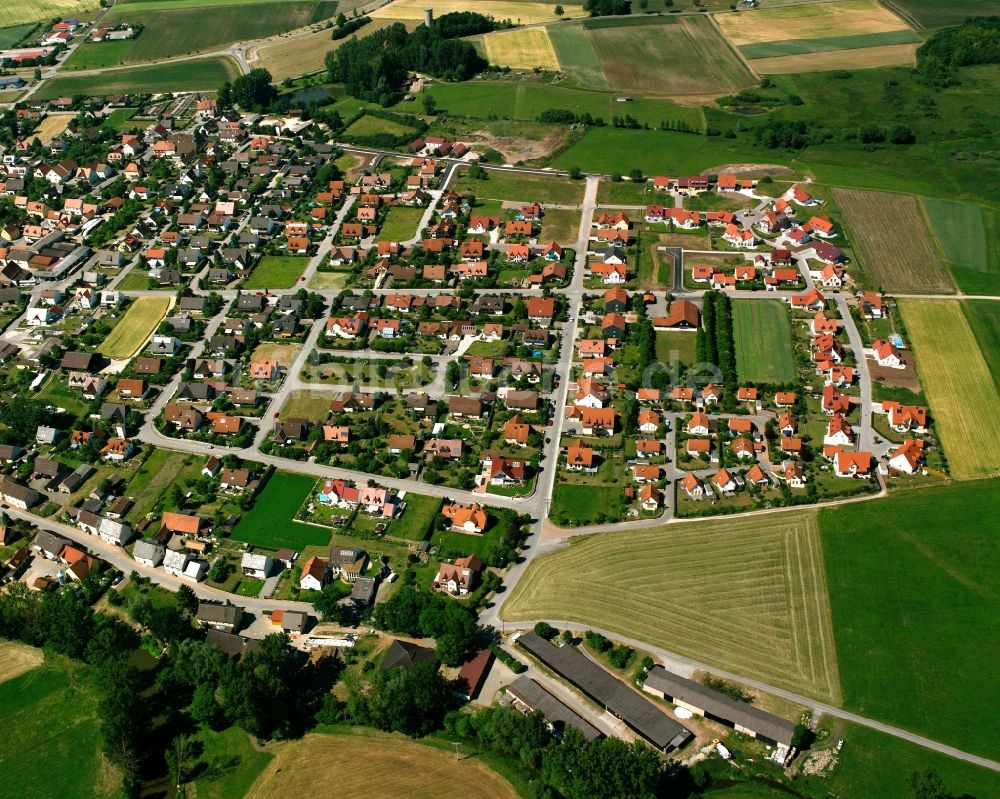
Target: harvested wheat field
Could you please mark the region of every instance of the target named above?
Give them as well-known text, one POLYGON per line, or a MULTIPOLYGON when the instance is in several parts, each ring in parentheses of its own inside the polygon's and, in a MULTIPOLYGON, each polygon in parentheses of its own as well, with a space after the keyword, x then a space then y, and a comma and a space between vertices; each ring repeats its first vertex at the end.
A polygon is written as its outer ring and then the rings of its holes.
POLYGON ((44 659, 42 650, 16 642, 4 641, 0 643, 0 684, 13 679, 41 665, 44 659))
POLYGON ((841 69, 863 69, 894 66, 914 66, 918 44, 898 44, 881 46, 827 51, 756 59, 751 62, 754 69, 761 74, 791 74, 796 73, 829 71, 841 69))
POLYGON ((602 628, 726 669, 833 703, 840 700, 840 684, 816 511, 800 510, 751 517, 679 523, 643 530, 589 536, 533 561, 500 612, 506 620, 565 621, 602 628))
POLYGON ((416 743, 402 736, 366 731, 359 734, 332 735, 311 733, 300 740, 283 745, 247 794, 247 799, 276 799, 280 797, 321 796, 330 794, 331 779, 335 777, 336 795, 364 799, 368 797, 407 797, 411 799, 448 799, 456 795, 489 797, 493 799, 516 799, 517 795, 510 784, 471 755, 457 759, 454 750, 444 751, 416 743))
POLYGON ((954 291, 948 268, 926 222, 921 207, 913 196, 893 193, 847 189, 833 189, 833 195, 843 215, 862 267, 881 291, 908 293, 945 293, 954 291))
POLYGON ((994 421, 1000 416, 1000 398, 990 369, 958 301, 924 300, 900 300, 900 307, 911 342, 935 427, 943 445, 951 473, 956 479, 971 479, 1000 476, 1000 430, 994 421))
POLYGON ((487 58, 491 64, 519 69, 532 69, 536 67, 546 70, 559 71, 560 65, 553 44, 546 29, 538 27, 515 29, 490 33, 482 39, 487 58))
MULTIPOLYGON (((353 39, 369 35, 380 29, 401 21, 387 18, 374 20, 348 36, 336 41, 331 40, 330 30, 324 29, 302 36, 284 38, 260 47, 251 48, 247 54, 252 67, 262 67, 268 69, 274 78, 279 80, 288 77, 296 77, 321 71, 325 68, 324 59, 327 52, 336 49, 344 43, 353 39)), ((402 23, 410 30, 414 30, 417 23, 411 19, 402 23)))
POLYGON ((492 16, 499 21, 509 19, 514 23, 523 25, 550 22, 555 22, 559 20, 586 16, 583 6, 578 4, 565 4, 562 18, 555 14, 556 3, 532 2, 525 0, 500 0, 496 2, 485 2, 485 0, 438 0, 432 3, 428 3, 421 0, 395 0, 369 14, 373 19, 390 18, 401 20, 424 20, 424 9, 432 6, 436 18, 452 12, 470 11, 492 16))
POLYGON ((901 19, 873 0, 845 0, 841 2, 820 3, 756 10, 752 12, 735 14, 727 13, 715 15, 714 19, 728 39, 737 46, 762 42, 820 38, 875 33, 904 29, 908 27, 901 19))
POLYGON ((37 137, 42 145, 47 145, 55 138, 63 133, 69 124, 77 115, 73 113, 58 113, 47 115, 39 124, 33 133, 32 138, 37 137))

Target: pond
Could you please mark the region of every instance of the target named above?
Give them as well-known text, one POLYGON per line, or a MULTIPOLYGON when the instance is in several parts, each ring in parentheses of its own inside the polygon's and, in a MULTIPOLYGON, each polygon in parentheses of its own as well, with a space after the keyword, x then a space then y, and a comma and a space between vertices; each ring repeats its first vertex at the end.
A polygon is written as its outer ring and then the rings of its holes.
POLYGON ((282 99, 285 99, 294 104, 316 102, 321 102, 333 99, 333 95, 328 88, 321 86, 312 86, 307 88, 301 89, 289 95, 285 95, 282 99))

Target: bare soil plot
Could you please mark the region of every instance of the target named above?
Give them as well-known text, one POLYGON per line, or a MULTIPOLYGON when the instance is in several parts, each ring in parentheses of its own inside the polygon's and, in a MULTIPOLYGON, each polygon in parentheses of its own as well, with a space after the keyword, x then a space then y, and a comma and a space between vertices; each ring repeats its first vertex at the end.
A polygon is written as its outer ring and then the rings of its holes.
POLYGON ((44 659, 42 650, 12 641, 2 641, 0 645, 0 683, 10 680, 41 665, 44 659))
POLYGON ((286 367, 290 367, 294 361, 302 345, 294 344, 261 343, 254 351, 252 357, 253 362, 266 359, 273 360, 277 360, 279 364, 286 367))
POLYGON ((855 49, 833 50, 821 52, 756 59, 751 62, 755 70, 763 74, 787 74, 828 71, 840 69, 866 69, 893 66, 911 66, 915 64, 915 55, 919 44, 897 44, 855 49))
POLYGON ((555 49, 546 28, 522 28, 495 32, 482 37, 487 59, 491 64, 519 69, 533 69, 537 67, 545 70, 558 71, 560 66, 555 49))
POLYGON ((856 252, 860 255, 861 265, 881 290, 905 293, 944 293, 954 291, 947 266, 927 225, 921 208, 914 197, 904 194, 833 188, 834 198, 846 221, 856 252))
POLYGON ((1000 476, 1000 428, 994 423, 1000 413, 1000 396, 988 365, 958 301, 900 300, 900 308, 912 345, 935 425, 945 450, 952 475, 959 480, 1000 476))
POLYGON ((508 620, 556 619, 600 627, 749 676, 835 703, 840 699, 840 684, 816 511, 802 510, 756 517, 705 520, 634 531, 627 535, 601 534, 575 540, 569 546, 534 560, 500 612, 508 620))
POLYGON ((908 27, 901 19, 873 0, 844 0, 844 2, 834 2, 756 10, 748 13, 714 15, 714 19, 728 39, 737 46, 761 42, 817 38, 874 33, 903 29, 908 27))
POLYGON ((588 31, 612 90, 643 95, 657 95, 721 93, 735 91, 753 84, 754 78, 738 55, 728 46, 711 20, 705 17, 684 17, 663 25, 601 27, 588 31))
POLYGON ((300 740, 283 745, 265 772, 248 792, 247 799, 275 799, 292 796, 326 795, 329 791, 330 775, 336 774, 337 794, 352 797, 405 796, 409 799, 444 799, 455 795, 455 785, 461 785, 461 795, 490 797, 494 799, 516 799, 517 795, 511 785, 473 756, 458 760, 451 749, 444 751, 414 742, 402 736, 365 731, 361 734, 339 735, 309 734, 300 740))

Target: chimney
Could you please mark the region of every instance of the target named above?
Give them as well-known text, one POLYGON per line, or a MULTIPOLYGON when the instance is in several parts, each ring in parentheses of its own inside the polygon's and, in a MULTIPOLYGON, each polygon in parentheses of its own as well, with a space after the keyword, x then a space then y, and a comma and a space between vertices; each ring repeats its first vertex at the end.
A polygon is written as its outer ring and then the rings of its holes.
POLYGON ((430 28, 433 24, 433 8, 425 8, 424 13, 424 23, 426 27, 430 28))

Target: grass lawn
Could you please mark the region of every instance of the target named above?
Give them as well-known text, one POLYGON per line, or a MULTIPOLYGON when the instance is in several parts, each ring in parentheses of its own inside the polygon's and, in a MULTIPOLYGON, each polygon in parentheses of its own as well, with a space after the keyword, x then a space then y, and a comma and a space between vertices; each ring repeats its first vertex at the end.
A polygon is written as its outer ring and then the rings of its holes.
POLYGON ((128 57, 138 47, 140 38, 117 41, 111 41, 98 43, 86 42, 80 45, 64 63, 63 71, 84 70, 93 70, 119 66, 135 60, 128 57))
POLYGON ((466 170, 459 171, 449 185, 450 189, 459 193, 468 192, 479 198, 514 201, 524 203, 533 202, 567 205, 577 205, 582 202, 584 190, 583 182, 570 180, 566 178, 513 173, 495 169, 487 170, 488 179, 482 181, 469 178, 466 170))
POLYGON ((96 720, 96 697, 88 668, 51 654, 43 665, 0 684, 0 720, 6 729, 16 732, 17 745, 6 747, 0 754, 0 767, 5 777, 0 786, 0 797, 14 799, 46 799, 55 795, 68 799, 115 796, 120 786, 116 772, 103 758, 98 724, 96 720), (30 755, 45 752, 45 757, 30 755))
POLYGON ((425 540, 430 527, 436 520, 442 503, 442 499, 407 492, 405 499, 407 506, 406 510, 401 520, 392 524, 391 535, 419 541, 425 540))
MULTIPOLYGON (((150 285, 150 279, 148 274, 140 270, 132 270, 117 284, 117 289, 121 291, 144 291, 149 289, 150 285)), ((176 287, 167 287, 164 291, 176 291, 176 287)))
POLYGON ((537 238, 539 242, 546 242, 555 241, 563 245, 575 245, 578 236, 581 219, 581 214, 577 211, 562 209, 547 209, 543 214, 540 233, 537 238))
MULTIPOLYGON (((0 28, 0 48, 7 48, 12 47, 35 28, 34 23, 0 28)), ((6 24, 6 20, 2 17, 1 18, 6 24)), ((12 5, 16 6, 19 4, 15 3, 12 5)), ((28 4, 22 4, 23 7, 28 4)))
POLYGON ((343 134, 346 139, 357 136, 370 136, 382 133, 393 135, 404 135, 417 130, 413 128, 394 121, 367 115, 358 119, 345 130, 343 134))
POLYGON ((297 344, 282 344, 271 342, 266 342, 259 345, 254 351, 252 355, 252 360, 257 361, 267 359, 276 360, 283 366, 287 368, 291 366, 299 352, 301 345, 297 344))
POLYGON ((329 392, 319 392, 307 390, 297 390, 291 392, 280 410, 282 420, 293 418, 307 419, 313 422, 324 422, 329 414, 330 397, 329 392))
POLYGON ((952 268, 952 273, 960 288, 967 293, 978 294, 1000 294, 1000 215, 977 205, 935 198, 924 198, 924 204, 934 233, 952 268))
POLYGON ((565 514, 581 525, 597 523, 605 519, 608 510, 619 506, 621 498, 621 486, 582 485, 556 482, 553 490, 549 514, 553 518, 565 514))
POLYGON ((277 471, 273 474, 257 499, 252 510, 241 518, 231 534, 234 539, 273 549, 288 547, 301 551, 306 545, 325 545, 330 539, 329 531, 303 524, 295 523, 293 519, 300 506, 309 495, 315 483, 314 478, 277 471))
POLYGON ((199 799, 227 799, 238 796, 244 796, 274 757, 271 753, 256 750, 250 737, 236 726, 216 733, 203 727, 194 738, 203 746, 195 768, 199 776, 194 782, 199 799))
POLYGON ((696 336, 694 331, 658 331, 655 335, 655 343, 656 361, 663 363, 669 363, 675 358, 685 365, 693 365, 696 357, 695 350, 696 336))
POLYGON ((340 289, 344 287, 351 275, 351 272, 341 271, 317 271, 312 277, 308 283, 309 289, 320 290, 325 290, 340 289))
POLYGON ((121 93, 153 93, 191 91, 214 91, 225 82, 235 79, 240 74, 233 59, 217 57, 174 62, 164 65, 111 70, 96 75, 62 76, 45 82, 34 95, 40 99, 49 99, 80 94, 100 96, 121 93))
POLYGON ((888 498, 822 510, 819 515, 845 707, 994 759, 1000 756, 1000 730, 994 722, 994 709, 1000 701, 1000 683, 995 678, 995 659, 988 653, 1000 638, 1000 559, 996 545, 1000 527, 996 515, 983 511, 1000 503, 1000 482, 995 480, 949 485, 892 494, 888 498))
POLYGON ((839 701, 840 687, 817 520, 813 511, 801 510, 792 513, 680 523, 617 534, 597 534, 573 540, 569 546, 534 559, 500 612, 508 620, 562 619, 621 633, 729 670, 828 701, 839 701))
POLYGON ((733 302, 733 322, 738 374, 741 380, 766 383, 786 383, 795 380, 795 370, 792 358, 792 342, 787 308, 779 300, 737 300, 733 302))
POLYGON ((123 318, 119 321, 100 347, 101 353, 111 359, 125 359, 131 357, 140 350, 164 317, 172 302, 171 296, 163 297, 139 297, 130 305, 123 318))
POLYGON ((54 371, 49 377, 35 398, 57 407, 63 408, 69 413, 79 417, 88 410, 89 403, 83 400, 80 392, 70 389, 64 376, 59 371, 54 371))
MULTIPOLYGON (((962 302, 962 308, 977 343, 987 363, 997 365, 1000 361, 1000 303, 986 300, 967 300, 962 302)), ((993 381, 1000 392, 1000 369, 993 367, 992 371, 993 381)))
POLYGON ((285 289, 292 288, 308 265, 310 258, 295 256, 264 256, 254 268, 251 274, 243 283, 243 289, 285 289))
POLYGON ((424 209, 417 207, 395 206, 388 211, 382 226, 375 240, 380 241, 407 241, 415 237, 417 233, 417 227, 424 213, 424 209))
POLYGON ((960 479, 1000 476, 1000 429, 992 422, 1000 412, 1000 392, 995 381, 996 361, 986 359, 996 354, 992 347, 983 353, 958 301, 922 300, 900 300, 899 305, 909 336, 919 375, 953 476, 960 479))

